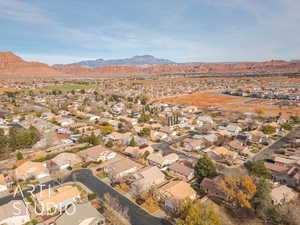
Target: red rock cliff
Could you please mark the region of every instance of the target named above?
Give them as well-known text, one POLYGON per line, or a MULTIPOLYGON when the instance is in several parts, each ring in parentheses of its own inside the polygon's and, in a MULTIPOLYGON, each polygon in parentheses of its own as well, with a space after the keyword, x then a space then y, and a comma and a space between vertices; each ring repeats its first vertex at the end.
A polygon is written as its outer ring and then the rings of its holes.
POLYGON ((64 72, 56 70, 46 64, 35 62, 27 62, 25 61, 21 58, 10 52, 0 52, 0 76, 3 77, 45 77, 58 76, 62 76, 66 75, 64 72))

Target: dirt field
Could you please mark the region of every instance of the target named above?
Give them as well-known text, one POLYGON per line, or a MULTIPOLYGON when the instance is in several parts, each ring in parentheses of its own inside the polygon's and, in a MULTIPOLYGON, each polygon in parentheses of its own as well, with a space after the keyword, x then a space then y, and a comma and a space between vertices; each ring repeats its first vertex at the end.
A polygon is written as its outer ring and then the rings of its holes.
POLYGON ((279 111, 280 112, 284 115, 282 116, 296 115, 300 115, 300 108, 294 107, 284 107, 280 108, 276 106, 266 105, 245 104, 240 104, 242 105, 235 104, 237 105, 231 105, 222 107, 226 110, 230 110, 244 112, 254 112, 259 108, 260 108, 264 109, 265 113, 265 115, 278 115, 279 111))
POLYGON ((212 107, 221 106, 227 104, 240 102, 248 99, 244 98, 229 96, 215 94, 209 93, 195 93, 193 94, 184 95, 176 97, 171 97, 159 99, 156 100, 156 102, 160 102, 172 104, 186 104, 204 108, 208 107, 212 107))
POLYGON ((13 92, 16 90, 12 88, 0 88, 0 94, 4 93, 5 92, 13 92))

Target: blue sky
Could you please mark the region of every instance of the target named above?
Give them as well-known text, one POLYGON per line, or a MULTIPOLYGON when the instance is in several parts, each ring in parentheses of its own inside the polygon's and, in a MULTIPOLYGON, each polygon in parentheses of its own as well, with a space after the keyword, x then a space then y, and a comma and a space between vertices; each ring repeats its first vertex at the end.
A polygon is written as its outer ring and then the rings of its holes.
POLYGON ((102 58, 106 59, 130 57, 136 55, 150 54, 157 57, 166 58, 180 62, 196 61, 207 62, 252 61, 258 61, 274 59, 300 59, 300 0, 162 0, 36 0, 0 0, 0 51, 12 51, 29 61, 39 61, 51 64, 60 63, 68 63, 80 60, 102 58))

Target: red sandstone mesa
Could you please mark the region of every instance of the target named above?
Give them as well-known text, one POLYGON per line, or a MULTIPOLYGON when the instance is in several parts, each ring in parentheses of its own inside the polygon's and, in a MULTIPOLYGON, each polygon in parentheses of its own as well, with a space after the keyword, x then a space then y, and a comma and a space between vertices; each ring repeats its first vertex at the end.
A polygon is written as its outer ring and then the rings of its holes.
POLYGON ((218 74, 227 73, 251 73, 274 72, 300 72, 300 61, 293 61, 289 62, 285 61, 251 62, 245 63, 202 63, 180 64, 151 65, 139 66, 107 66, 91 68, 76 65, 54 66, 49 66, 46 64, 35 62, 27 62, 10 52, 0 52, 0 76, 3 77, 53 77, 76 76, 117 76, 140 75, 153 75, 176 74, 199 74, 220 73, 218 74))

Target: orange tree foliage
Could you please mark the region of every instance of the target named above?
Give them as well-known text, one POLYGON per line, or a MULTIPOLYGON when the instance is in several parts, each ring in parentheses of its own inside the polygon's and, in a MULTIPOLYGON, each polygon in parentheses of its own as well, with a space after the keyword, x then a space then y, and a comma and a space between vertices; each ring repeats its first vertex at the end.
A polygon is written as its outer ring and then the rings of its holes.
POLYGON ((256 186, 250 176, 244 176, 238 177, 226 176, 221 180, 219 184, 223 189, 227 195, 229 200, 235 207, 248 208, 252 208, 250 201, 254 196, 256 192, 256 186))

